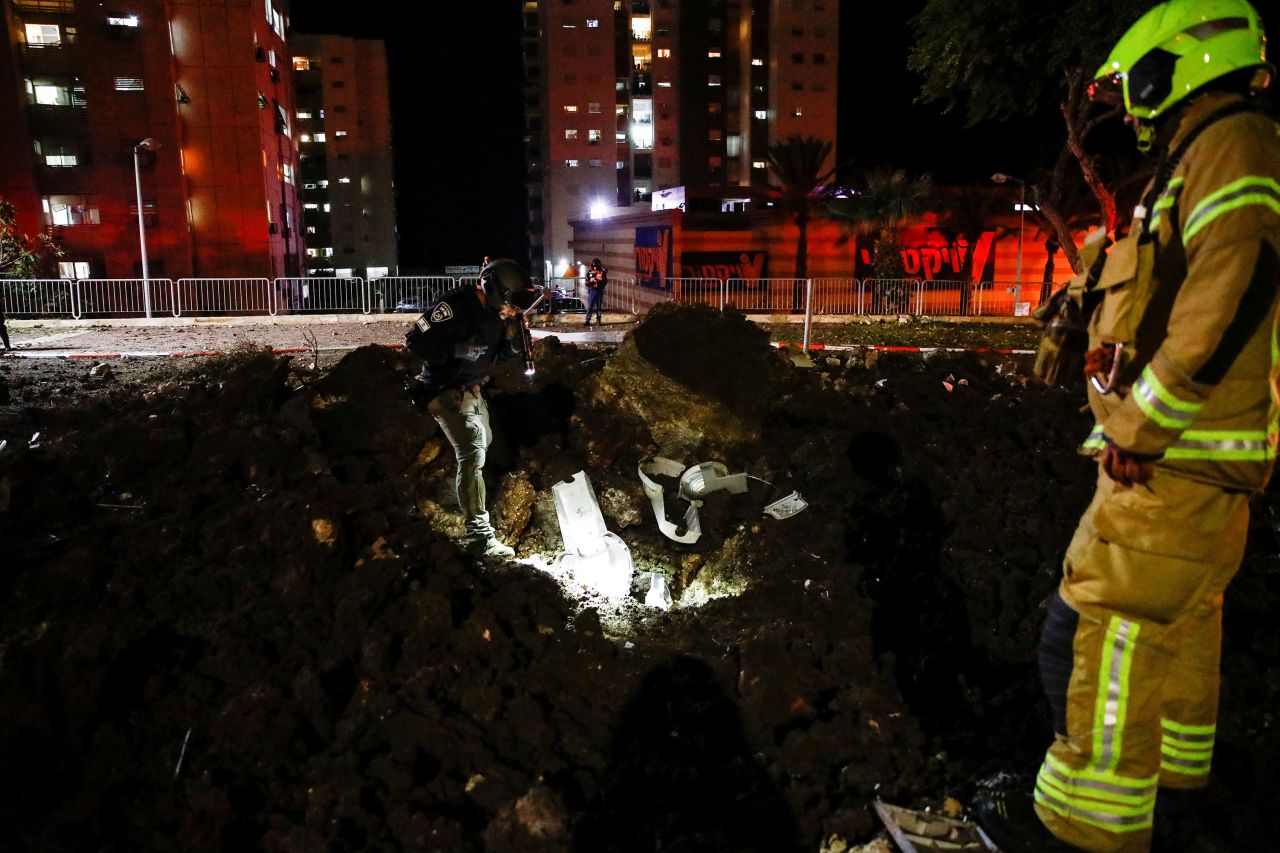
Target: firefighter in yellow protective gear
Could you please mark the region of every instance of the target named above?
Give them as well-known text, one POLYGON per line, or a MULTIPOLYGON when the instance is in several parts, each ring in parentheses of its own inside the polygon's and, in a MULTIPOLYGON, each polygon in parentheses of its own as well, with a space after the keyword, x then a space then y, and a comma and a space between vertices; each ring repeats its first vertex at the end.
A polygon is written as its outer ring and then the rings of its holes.
POLYGON ((1258 111, 1250 97, 1271 82, 1260 18, 1246 0, 1170 0, 1149 11, 1124 34, 1097 75, 1095 95, 1120 99, 1142 149, 1159 151, 1161 159, 1127 235, 1115 243, 1084 301, 1093 300, 1089 326, 1088 393, 1097 424, 1083 446, 1099 460, 1098 486, 1066 552, 1062 583, 1050 603, 1039 649, 1042 680, 1054 713, 1055 736, 1034 783, 1035 827, 1019 826, 1009 807, 979 809, 979 822, 1004 850, 1080 849, 1107 853, 1150 850, 1158 790, 1202 788, 1208 784, 1216 730, 1223 593, 1244 556, 1249 496, 1261 490, 1271 474, 1277 443, 1277 295, 1280 283, 1280 126, 1258 111))

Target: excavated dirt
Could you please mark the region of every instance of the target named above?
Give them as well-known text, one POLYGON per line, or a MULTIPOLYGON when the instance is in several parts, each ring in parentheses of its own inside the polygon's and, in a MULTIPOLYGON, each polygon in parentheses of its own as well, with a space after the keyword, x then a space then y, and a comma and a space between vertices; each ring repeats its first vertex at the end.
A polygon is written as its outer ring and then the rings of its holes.
MULTIPOLYGON (((501 535, 517 545, 520 562, 476 562, 459 551, 452 454, 429 416, 409 404, 402 383, 418 367, 406 353, 367 345, 320 372, 249 347, 228 357, 89 378, 85 364, 33 371, 5 362, 0 373, 0 515, 4 552, 0 586, 0 848, 20 850, 836 851, 875 837, 874 798, 914 806, 966 799, 993 774, 1033 772, 1050 733, 1033 660, 1038 630, 1068 537, 1091 492, 1095 467, 1073 451, 1090 426, 1077 394, 1028 383, 1025 362, 997 355, 851 355, 798 367, 742 316, 674 306, 654 311, 619 347, 595 350, 540 341, 538 375, 501 374, 492 390, 491 503, 501 535), (544 568, 562 548, 551 486, 585 470, 610 528, 628 543, 638 573, 629 599, 611 602, 544 568), (701 511, 702 539, 682 546, 661 536, 635 470, 654 454, 691 464, 712 459, 751 476, 746 494, 711 493, 701 511), (794 489, 810 506, 784 521, 764 516, 762 507, 794 489), (653 572, 667 579, 675 605, 668 613, 642 604, 653 572)), ((1272 615, 1280 589, 1280 512, 1271 493, 1256 500, 1249 556, 1228 596, 1222 708, 1213 787, 1193 804, 1159 816, 1158 851, 1268 850, 1280 829, 1279 641, 1272 615)), ((684 511, 667 479, 670 518, 684 511)))

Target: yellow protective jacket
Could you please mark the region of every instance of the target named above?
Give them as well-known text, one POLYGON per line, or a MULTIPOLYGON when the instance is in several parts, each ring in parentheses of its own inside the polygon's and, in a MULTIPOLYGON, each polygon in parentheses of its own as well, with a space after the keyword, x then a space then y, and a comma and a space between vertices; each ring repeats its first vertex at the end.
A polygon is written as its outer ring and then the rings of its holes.
MULTIPOLYGON (((1096 286, 1102 301, 1090 318, 1090 348, 1122 343, 1114 392, 1103 395, 1090 383, 1089 399, 1097 424, 1083 447, 1088 453, 1105 448, 1104 437, 1129 452, 1161 456, 1157 465, 1179 476, 1231 489, 1259 490, 1271 475, 1277 447, 1277 294, 1280 284, 1280 125, 1258 112, 1236 112, 1207 124, 1185 150, 1163 191, 1147 211, 1139 207, 1128 236, 1111 248, 1096 286), (1145 230, 1139 218, 1151 219, 1145 230)), ((1209 94, 1190 104, 1171 130, 1167 151, 1171 152, 1212 114, 1243 98, 1227 94, 1209 94)))

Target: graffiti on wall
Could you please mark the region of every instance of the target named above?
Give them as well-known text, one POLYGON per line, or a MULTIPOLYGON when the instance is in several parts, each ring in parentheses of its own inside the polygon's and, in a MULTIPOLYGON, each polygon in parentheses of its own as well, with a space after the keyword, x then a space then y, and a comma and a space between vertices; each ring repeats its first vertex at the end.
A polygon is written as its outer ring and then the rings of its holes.
MULTIPOLYGON (((984 232, 975 244, 970 246, 946 239, 940 232, 930 231, 904 235, 902 257, 904 271, 907 276, 926 280, 959 280, 964 269, 966 253, 971 252, 973 259, 970 276, 972 281, 988 281, 993 277, 995 257, 995 231, 984 232)), ((858 270, 868 276, 873 267, 873 259, 870 247, 860 242, 856 255, 858 270)))
POLYGON ((670 288, 669 280, 672 276, 673 259, 672 226, 646 226, 636 228, 634 249, 636 262, 636 281, 639 286, 660 289, 670 288))
POLYGON ((728 252, 682 252, 681 276, 688 278, 712 278, 721 280, 736 279, 758 279, 766 277, 767 251, 732 251, 728 252))

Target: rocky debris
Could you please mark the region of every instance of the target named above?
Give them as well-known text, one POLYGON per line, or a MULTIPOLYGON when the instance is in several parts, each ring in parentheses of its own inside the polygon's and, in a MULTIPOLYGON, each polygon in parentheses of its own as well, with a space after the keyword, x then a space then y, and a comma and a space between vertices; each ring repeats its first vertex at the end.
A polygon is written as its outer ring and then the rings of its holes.
MULTIPOLYGON (((532 381, 515 369, 494 382, 490 493, 498 531, 531 563, 479 564, 459 550, 451 449, 401 387, 417 366, 411 356, 375 346, 354 351, 320 377, 254 349, 169 374, 84 388, 81 399, 0 409, 3 543, 0 625, 0 816, 15 849, 73 849, 787 850, 858 849, 879 833, 871 803, 963 799, 993 769, 1033 769, 1050 734, 1033 660, 1038 628, 1070 532, 1091 491, 1095 467, 1073 451, 1089 426, 1075 395, 1033 385, 1007 356, 871 354, 803 371, 778 355, 744 317, 702 309, 659 310, 615 350, 597 351, 542 340, 532 381), (618 605, 566 587, 536 567, 562 549, 550 487, 585 469, 609 527, 627 541, 638 569, 631 597, 618 605), (689 464, 713 459, 754 476, 745 495, 708 494, 698 543, 680 547, 657 531, 635 468, 660 448, 689 464), (811 504, 793 518, 771 519, 761 508, 795 490, 811 504), (669 611, 643 605, 656 575, 667 583, 669 611)), ((1223 711, 1213 787, 1172 829, 1227 849, 1256 849, 1280 827, 1259 800, 1278 786, 1280 738, 1271 716, 1280 696, 1280 654, 1269 615, 1280 587, 1275 496, 1258 499, 1250 555, 1227 602, 1223 711)))

